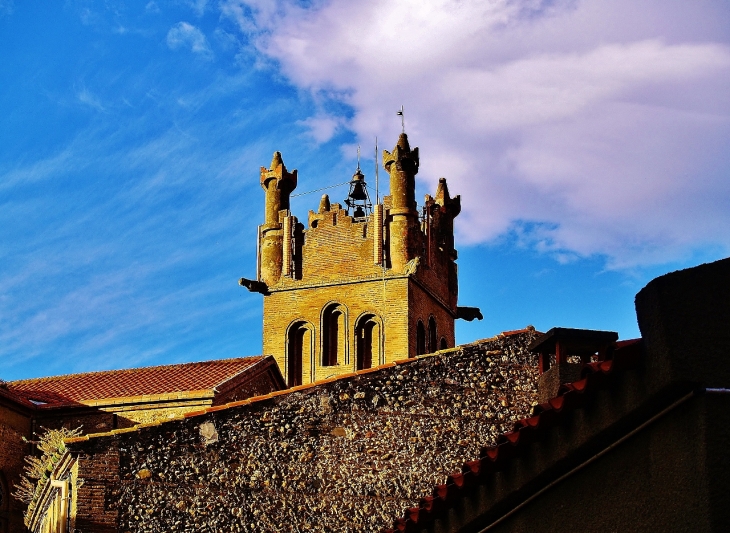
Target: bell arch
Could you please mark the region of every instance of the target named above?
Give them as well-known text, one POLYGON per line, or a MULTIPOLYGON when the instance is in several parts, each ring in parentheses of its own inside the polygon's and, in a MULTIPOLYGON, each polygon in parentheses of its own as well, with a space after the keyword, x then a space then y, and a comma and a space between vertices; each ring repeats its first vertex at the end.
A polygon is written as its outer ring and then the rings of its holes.
POLYGON ((423 322, 419 319, 417 323, 416 334, 416 355, 422 355, 426 353, 426 335, 425 328, 423 322))
POLYGON ((337 302, 331 302, 324 306, 321 316, 321 357, 320 364, 323 366, 333 366, 341 364, 348 364, 349 358, 347 339, 348 323, 348 315, 347 308, 343 305, 337 302))
POLYGON ((357 320, 355 326, 356 352, 355 370, 361 370, 373 367, 384 363, 383 323, 380 317, 372 313, 363 313, 357 320))
MULTIPOLYGON (((287 330, 287 337, 285 358, 286 376, 287 386, 291 387, 304 384, 304 378, 305 362, 310 363, 307 365, 311 372, 314 349, 314 329, 310 322, 302 320, 296 320, 290 324, 287 330)), ((311 374, 308 380, 313 381, 311 374)))

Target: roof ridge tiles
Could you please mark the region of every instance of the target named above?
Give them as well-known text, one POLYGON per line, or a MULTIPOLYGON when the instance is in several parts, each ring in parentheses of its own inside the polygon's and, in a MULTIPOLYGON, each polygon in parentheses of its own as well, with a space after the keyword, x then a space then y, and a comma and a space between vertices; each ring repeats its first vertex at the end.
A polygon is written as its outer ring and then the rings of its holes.
POLYGON ((187 366, 200 365, 208 365, 218 363, 229 363, 240 362, 246 360, 262 360, 268 356, 257 355, 255 356, 248 356, 200 361, 196 361, 181 363, 177 363, 118 369, 100 370, 77 373, 62 374, 53 376, 46 376, 34 378, 29 378, 7 382, 11 389, 20 385, 60 380, 74 377, 99 376, 107 374, 130 373, 141 372, 153 370, 176 368, 187 366))

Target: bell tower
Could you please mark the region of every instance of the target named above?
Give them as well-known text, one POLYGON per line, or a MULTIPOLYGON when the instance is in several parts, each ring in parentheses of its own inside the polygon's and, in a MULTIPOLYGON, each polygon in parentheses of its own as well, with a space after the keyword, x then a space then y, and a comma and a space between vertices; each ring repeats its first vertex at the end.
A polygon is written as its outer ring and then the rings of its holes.
POLYGON ((328 195, 323 195, 316 211, 309 211, 306 228, 289 210, 289 198, 297 183, 297 171, 288 172, 279 152, 275 152, 270 168, 261 167, 261 185, 265 192, 265 219, 259 230, 256 280, 241 278, 240 284, 264 295, 263 353, 275 357, 288 384, 295 386, 454 346, 454 320, 461 315, 481 316, 476 308, 457 308, 458 286, 452 222, 460 211, 460 196, 451 198, 445 179, 441 177, 434 198, 427 194, 420 214, 415 199, 415 177, 419 168, 418 148, 411 149, 406 133, 402 133, 392 151, 383 150, 383 167, 389 173, 390 195, 372 205, 365 176, 358 165, 343 205, 331 202, 328 195))

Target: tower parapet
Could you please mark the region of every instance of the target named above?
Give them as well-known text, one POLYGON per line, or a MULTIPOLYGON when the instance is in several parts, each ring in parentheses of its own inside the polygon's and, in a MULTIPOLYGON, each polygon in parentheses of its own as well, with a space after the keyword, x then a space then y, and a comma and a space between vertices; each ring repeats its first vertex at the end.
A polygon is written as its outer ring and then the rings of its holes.
POLYGON ((258 280, 269 286, 276 284, 279 280, 282 272, 285 246, 283 229, 285 217, 289 216, 290 200, 290 194, 297 186, 297 170, 288 172, 283 162, 281 152, 274 153, 270 168, 261 167, 260 183, 265 192, 265 223, 260 226, 259 273, 258 280))
POLYGON ((403 272, 407 264, 418 256, 421 243, 415 197, 415 178, 419 168, 419 156, 418 147, 411 150, 406 133, 401 133, 398 142, 392 152, 383 151, 383 166, 390 176, 390 230, 391 239, 390 246, 390 259, 392 268, 396 271, 403 272))

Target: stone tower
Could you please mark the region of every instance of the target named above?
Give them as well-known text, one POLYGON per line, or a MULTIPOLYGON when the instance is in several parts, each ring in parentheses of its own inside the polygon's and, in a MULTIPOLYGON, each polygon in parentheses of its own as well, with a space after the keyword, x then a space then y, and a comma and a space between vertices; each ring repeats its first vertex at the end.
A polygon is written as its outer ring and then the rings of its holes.
MULTIPOLYGON (((457 272, 452 220, 460 213, 460 196, 451 199, 445 179, 441 178, 435 196, 427 195, 420 217, 415 200, 415 179, 419 166, 418 148, 411 149, 404 132, 392 152, 383 151, 383 164, 390 177, 390 195, 353 213, 323 196, 317 211, 310 211, 306 227, 289 212, 289 197, 297 184, 297 171, 288 172, 278 151, 269 169, 261 167, 261 185, 265 192, 265 222, 259 228, 256 280, 241 279, 240 283, 250 290, 264 294, 263 353, 275 357, 288 384, 295 386, 454 346, 454 322, 458 315, 481 317, 475 308, 457 308, 457 272)), ((350 205, 367 194, 363 175, 358 166, 346 204, 350 205)))

